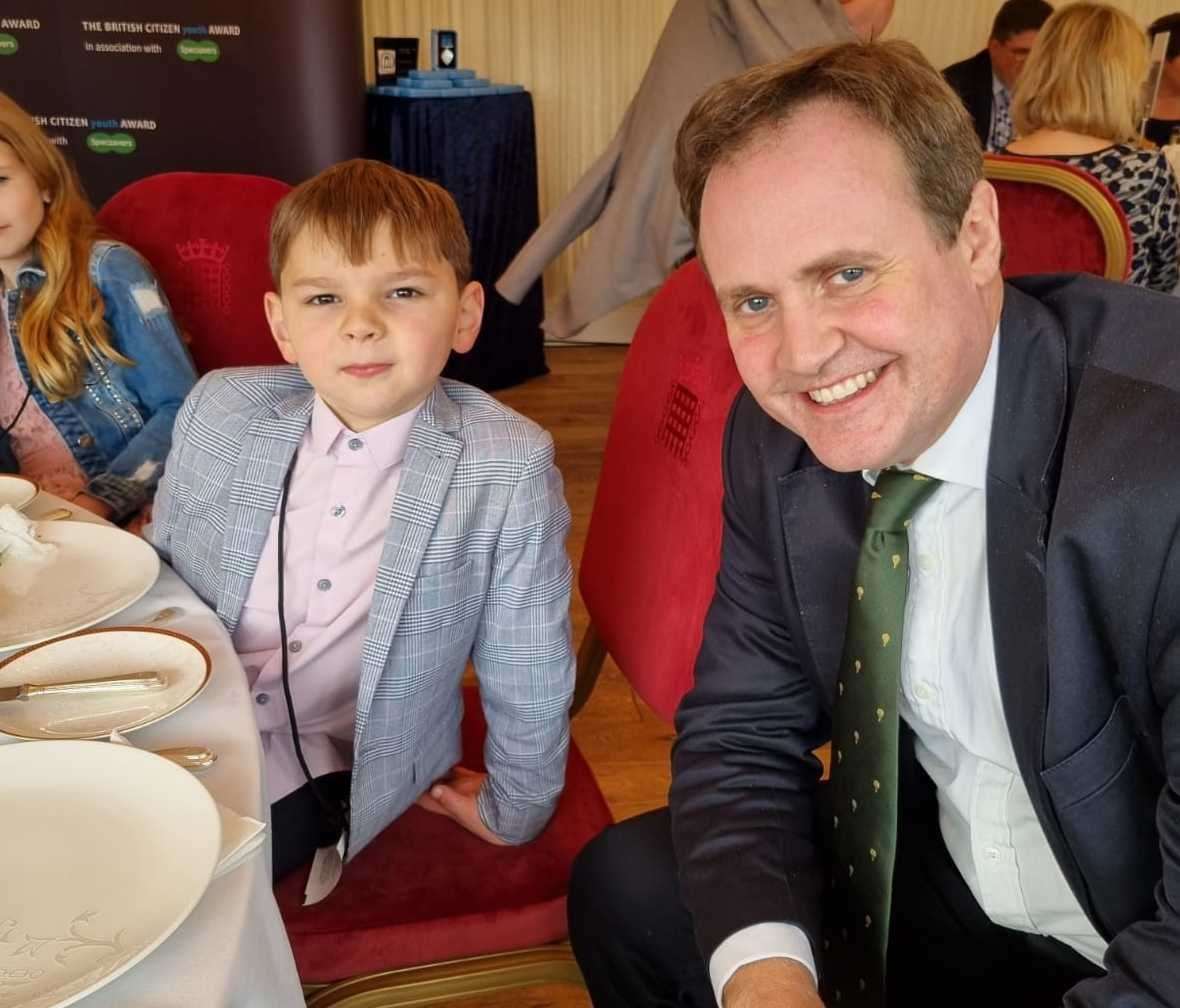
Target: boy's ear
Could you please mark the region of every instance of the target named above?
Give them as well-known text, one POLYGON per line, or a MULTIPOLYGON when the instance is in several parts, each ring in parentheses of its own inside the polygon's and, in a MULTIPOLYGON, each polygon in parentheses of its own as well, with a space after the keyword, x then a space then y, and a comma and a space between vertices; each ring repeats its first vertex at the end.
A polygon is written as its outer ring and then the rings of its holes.
POLYGON ((284 360, 292 364, 298 364, 295 350, 288 337, 279 295, 274 291, 264 294, 264 308, 267 320, 273 337, 284 360))
POLYGON ((479 332, 485 304, 485 296, 482 286, 477 282, 471 281, 460 291, 455 333, 452 343, 452 349, 460 353, 465 353, 473 347, 479 332))

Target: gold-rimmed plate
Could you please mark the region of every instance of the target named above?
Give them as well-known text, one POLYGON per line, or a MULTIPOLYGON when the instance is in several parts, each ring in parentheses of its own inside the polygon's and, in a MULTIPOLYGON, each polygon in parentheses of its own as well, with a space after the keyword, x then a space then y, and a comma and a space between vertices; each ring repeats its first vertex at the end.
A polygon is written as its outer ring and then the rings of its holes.
POLYGON ((70 521, 37 522, 38 538, 58 548, 51 564, 41 571, 27 592, 18 595, 0 590, 0 651, 33 645, 96 624, 133 604, 151 588, 159 574, 159 558, 152 546, 139 537, 111 525, 70 521))
POLYGON ((0 733, 29 740, 106 738, 114 731, 127 733, 164 719, 190 703, 208 684, 212 665, 207 651, 193 639, 174 631, 144 627, 114 627, 86 630, 32 647, 0 663, 0 686, 70 682, 154 670, 165 683, 163 688, 124 692, 61 694, 0 702, 0 733))
POLYGON ((8 505, 19 511, 24 509, 39 494, 39 487, 34 481, 22 476, 11 474, 0 474, 0 506, 8 505))

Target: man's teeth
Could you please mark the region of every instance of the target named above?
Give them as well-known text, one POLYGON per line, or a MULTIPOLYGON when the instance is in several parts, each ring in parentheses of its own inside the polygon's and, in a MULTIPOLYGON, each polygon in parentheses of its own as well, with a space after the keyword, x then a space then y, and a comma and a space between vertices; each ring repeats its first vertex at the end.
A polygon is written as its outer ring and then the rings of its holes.
POLYGON ((876 381, 879 374, 874 368, 833 385, 808 392, 809 397, 816 403, 828 404, 842 400, 850 396, 876 381))

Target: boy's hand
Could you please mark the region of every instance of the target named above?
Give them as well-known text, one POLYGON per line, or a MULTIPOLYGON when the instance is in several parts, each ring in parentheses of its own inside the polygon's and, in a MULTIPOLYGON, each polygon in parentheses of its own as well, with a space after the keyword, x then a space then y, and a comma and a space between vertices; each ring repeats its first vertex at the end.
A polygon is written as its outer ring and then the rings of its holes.
POLYGON ((456 764, 446 776, 437 781, 417 799, 417 804, 430 812, 448 816, 475 835, 489 844, 507 846, 506 842, 488 829, 479 815, 476 799, 487 775, 456 764))

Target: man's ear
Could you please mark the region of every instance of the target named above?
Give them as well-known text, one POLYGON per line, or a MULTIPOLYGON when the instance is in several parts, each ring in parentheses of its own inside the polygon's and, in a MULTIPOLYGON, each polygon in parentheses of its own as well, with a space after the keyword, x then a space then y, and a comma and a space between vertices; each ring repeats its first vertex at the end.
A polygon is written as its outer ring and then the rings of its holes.
POLYGON ((295 349, 288 337, 280 296, 274 292, 267 292, 264 296, 264 309, 269 327, 278 348, 284 360, 292 364, 298 364, 295 349))
POLYGON ((974 186, 968 208, 964 216, 957 242, 977 285, 982 286, 992 281, 999 272, 1002 255, 1002 241, 999 227, 997 198, 994 188, 985 180, 980 179, 974 186))
POLYGON ((480 283, 471 280, 460 290, 455 332, 451 348, 460 353, 465 353, 473 347, 479 332, 485 304, 485 293, 480 283))

